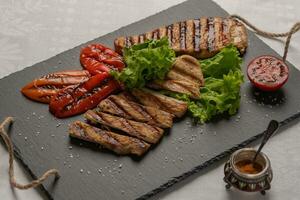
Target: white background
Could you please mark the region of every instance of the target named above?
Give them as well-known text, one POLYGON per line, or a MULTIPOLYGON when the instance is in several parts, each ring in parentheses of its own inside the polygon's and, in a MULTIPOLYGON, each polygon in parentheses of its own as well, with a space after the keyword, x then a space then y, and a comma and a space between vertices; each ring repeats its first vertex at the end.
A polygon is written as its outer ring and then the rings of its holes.
MULTIPOLYGON (((55 0, 51 1, 43 0, 0 0, 0 78, 31 65, 51 57, 68 49, 112 31, 118 28, 139 20, 184 1, 180 0, 101 0, 55 0)), ((258 194, 245 194, 235 190, 225 191, 223 180, 223 164, 193 178, 184 184, 174 187, 172 192, 165 193, 158 198, 168 200, 174 199, 179 200, 187 199, 191 200, 242 199, 271 199, 275 200, 290 199, 288 200, 299 199, 300 193, 300 135, 300 125, 298 124, 289 128, 272 139, 264 151, 270 157, 274 172, 274 178, 271 191, 265 196, 258 194)), ((300 2, 296 0, 245 0, 241 1, 231 0, 214 0, 231 14, 239 14, 265 30, 279 32, 287 31, 293 23, 300 20, 299 10, 300 2)), ((31 189, 27 191, 14 190, 10 188, 8 176, 8 158, 6 149, 0 144, 0 200, 36 200, 43 199, 43 195, 38 189, 31 189)), ((293 37, 288 57, 289 61, 300 69, 300 32, 293 37)), ((283 49, 283 42, 262 38, 265 42, 282 55, 283 49)), ((26 182, 31 179, 17 163, 15 172, 19 182, 26 182)))

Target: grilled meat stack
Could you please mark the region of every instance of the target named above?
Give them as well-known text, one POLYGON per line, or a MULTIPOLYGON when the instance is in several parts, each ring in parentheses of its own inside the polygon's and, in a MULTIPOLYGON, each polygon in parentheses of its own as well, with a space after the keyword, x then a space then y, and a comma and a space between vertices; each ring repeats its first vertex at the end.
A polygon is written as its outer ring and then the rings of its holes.
POLYGON ((124 47, 129 47, 135 44, 143 43, 147 40, 154 39, 159 39, 163 37, 168 37, 170 45, 178 55, 187 54, 202 59, 211 57, 220 51, 224 47, 232 43, 238 48, 241 54, 245 53, 247 46, 247 32, 245 26, 235 19, 216 17, 202 17, 202 18, 183 21, 168 25, 169 26, 163 26, 151 31, 138 35, 119 37, 114 42, 116 51, 121 54, 124 47))
POLYGON ((130 92, 124 92, 117 95, 112 95, 104 100, 93 110, 89 110, 84 115, 88 122, 88 123, 77 121, 70 124, 69 131, 70 136, 91 142, 100 144, 104 147, 122 155, 128 154, 132 154, 140 156, 146 152, 152 144, 156 144, 160 140, 163 135, 163 128, 169 128, 172 126, 174 116, 179 117, 183 116, 187 109, 187 105, 185 102, 166 96, 154 91, 146 89, 135 89, 130 92))
POLYGON ((155 89, 162 89, 167 90, 178 93, 186 94, 190 95, 191 98, 198 99, 200 98, 200 86, 204 86, 204 80, 200 64, 197 59, 191 56, 187 55, 184 55, 177 57, 171 69, 166 76, 165 80, 156 80, 147 84, 148 87, 155 89))

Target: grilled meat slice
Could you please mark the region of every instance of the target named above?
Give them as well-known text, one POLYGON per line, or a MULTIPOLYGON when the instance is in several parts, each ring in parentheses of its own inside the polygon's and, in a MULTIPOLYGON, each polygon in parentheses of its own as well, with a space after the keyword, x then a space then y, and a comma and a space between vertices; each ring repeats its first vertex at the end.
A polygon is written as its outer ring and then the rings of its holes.
POLYGON ((112 132, 104 130, 91 126, 90 125, 80 121, 76 121, 69 125, 69 135, 76 138, 91 142, 100 144, 107 149, 111 150, 118 154, 123 155, 131 154, 139 156, 143 155, 149 148, 151 145, 139 139, 127 136, 122 135, 112 132))
MULTIPOLYGON (((151 90, 145 89, 133 89, 130 94, 134 96, 135 100, 136 99, 142 104, 146 106, 157 108, 175 115, 176 117, 180 117, 184 115, 187 109, 187 103, 170 97, 168 97, 157 92, 151 90)), ((127 95, 127 98, 131 99, 133 98, 129 95, 127 95)))
POLYGON ((173 115, 169 113, 152 107, 146 106, 144 106, 132 101, 130 101, 122 95, 111 95, 111 96, 102 101, 98 106, 99 110, 103 112, 122 117, 128 119, 132 119, 136 121, 143 122, 147 123, 151 125, 156 126, 163 128, 169 128, 172 126, 173 120, 174 115, 173 115))
POLYGON ((95 124, 103 124, 101 125, 112 127, 112 128, 120 130, 128 134, 128 135, 136 137, 150 143, 157 143, 162 136, 163 134, 163 129, 144 123, 138 122, 115 116, 95 110, 89 110, 84 114, 85 118, 95 124))
POLYGON ((198 19, 184 21, 175 23, 167 26, 163 26, 157 29, 139 35, 116 38, 114 43, 116 51, 121 54, 124 47, 128 47, 135 44, 142 43, 149 39, 159 39, 165 36, 168 37, 171 46, 178 55, 186 54, 194 56, 198 58, 207 58, 211 57, 220 51, 224 47, 232 43, 238 48, 241 54, 245 52, 248 45, 246 29, 244 25, 235 19, 216 17, 203 17, 198 19))
POLYGON ((157 80, 147 84, 148 87, 155 89, 163 89, 168 90, 179 93, 191 95, 190 96, 195 99, 199 99, 200 97, 200 86, 197 84, 190 81, 178 80, 167 80, 159 81, 161 80, 157 80))
POLYGON ((182 80, 182 79, 176 77, 176 76, 181 75, 181 77, 185 77, 184 80, 189 80, 200 85, 200 86, 204 86, 204 79, 200 64, 198 60, 191 56, 187 55, 184 55, 177 57, 170 71, 167 75, 167 78, 177 80, 175 79, 182 80))
POLYGON ((183 55, 178 57, 173 65, 171 69, 166 76, 166 80, 160 81, 162 80, 157 80, 147 84, 148 87, 155 89, 162 89, 169 90, 174 92, 186 94, 190 95, 193 99, 200 99, 200 86, 204 86, 204 80, 201 68, 198 60, 191 56, 187 55, 183 55))

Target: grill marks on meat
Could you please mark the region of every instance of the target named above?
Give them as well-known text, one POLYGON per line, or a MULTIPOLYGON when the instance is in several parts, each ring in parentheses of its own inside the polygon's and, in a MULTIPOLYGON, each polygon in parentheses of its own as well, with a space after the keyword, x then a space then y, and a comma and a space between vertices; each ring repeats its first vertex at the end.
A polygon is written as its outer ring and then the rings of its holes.
POLYGON ((147 84, 148 87, 155 89, 162 89, 169 90, 174 92, 186 94, 190 95, 193 99, 200 99, 200 86, 204 86, 204 80, 201 68, 199 62, 194 57, 187 55, 183 55, 177 58, 171 69, 166 76, 166 80, 157 80, 147 84))
POLYGON ((135 102, 128 100, 123 94, 116 96, 117 95, 112 95, 108 98, 104 100, 98 105, 98 109, 103 112, 107 113, 128 119, 130 119, 141 122, 144 122, 154 126, 157 126, 163 128, 169 128, 172 126, 173 122, 173 115, 169 113, 152 107, 146 106, 144 106, 135 102))
POLYGON ((113 151, 118 154, 123 155, 131 154, 139 156, 143 155, 149 148, 150 146, 149 144, 139 139, 128 136, 121 135, 113 132, 100 129, 92 126, 83 122, 76 121, 69 125, 69 136, 91 142, 100 144, 104 147, 113 151))
POLYGON ((187 105, 185 102, 168 97, 147 89, 134 89, 133 91, 120 93, 119 95, 112 95, 104 100, 93 110, 88 110, 84 115, 84 116, 89 124, 82 122, 76 121, 71 124, 70 123, 69 136, 96 143, 121 155, 132 154, 140 156, 144 154, 150 147, 150 145, 158 143, 163 135, 163 128, 170 128, 173 123, 173 118, 182 116, 187 111, 187 105), (102 127, 107 130, 101 130, 102 127), (110 131, 110 129, 116 131, 114 132, 110 131))
MULTIPOLYGON (((141 104, 165 111, 175 115, 176 117, 180 117, 184 115, 187 110, 187 103, 184 102, 170 97, 168 97, 157 92, 151 90, 145 89, 134 89, 131 91, 131 95, 138 100, 141 104)), ((131 98, 133 97, 128 97, 131 98)))
POLYGON ((233 43, 243 55, 247 47, 247 34, 245 26, 236 20, 227 18, 215 17, 202 17, 202 18, 177 22, 167 26, 163 26, 153 31, 150 31, 144 34, 134 36, 120 37, 115 40, 115 48, 118 53, 122 54, 122 50, 125 46, 128 47, 136 43, 142 43, 146 40, 153 39, 159 39, 167 35, 171 46, 178 55, 187 54, 200 58, 207 58, 212 56, 219 52, 224 47, 231 43, 233 43), (141 40, 141 35, 144 40, 141 40), (134 40, 134 43, 130 42, 134 40))
POLYGON ((190 97, 195 99, 199 99, 200 97, 199 85, 189 81, 179 80, 168 80, 160 81, 158 80, 147 84, 148 87, 159 90, 159 89, 163 89, 172 91, 178 93, 186 94, 190 95, 190 97))
POLYGON ((129 135, 132 136, 136 137, 150 143, 157 143, 162 136, 164 131, 160 128, 144 123, 138 122, 120 117, 115 116, 96 110, 89 110, 84 114, 85 118, 95 124, 100 124, 106 126, 123 131, 129 135))
MULTIPOLYGON (((201 86, 204 86, 204 79, 200 64, 199 64, 198 60, 191 56, 186 55, 182 55, 182 56, 176 58, 175 64, 174 62, 171 72, 172 71, 174 71, 180 74, 193 82, 197 83, 201 86)), ((171 75, 167 74, 167 77, 169 78, 173 77, 171 75)))

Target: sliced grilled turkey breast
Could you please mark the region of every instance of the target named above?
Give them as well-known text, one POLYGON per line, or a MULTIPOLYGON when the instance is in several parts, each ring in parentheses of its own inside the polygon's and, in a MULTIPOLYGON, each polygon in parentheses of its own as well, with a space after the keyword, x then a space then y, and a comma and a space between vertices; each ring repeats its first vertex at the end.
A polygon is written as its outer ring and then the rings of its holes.
POLYGON ((69 125, 69 135, 76 138, 91 142, 100 144, 107 149, 111 150, 118 154, 122 155, 131 154, 140 156, 144 154, 149 148, 151 145, 139 139, 131 137, 118 134, 113 132, 100 129, 80 121, 75 121, 69 125))
POLYGON ((191 98, 198 99, 200 98, 200 86, 204 86, 204 80, 200 64, 197 59, 191 56, 187 55, 181 55, 183 56, 177 57, 171 69, 166 76, 165 80, 157 80, 147 84, 148 87, 155 89, 161 89, 168 90, 179 93, 187 94, 191 96, 191 98))
POLYGON ((148 123, 148 124, 156 126, 163 128, 169 128, 171 127, 173 123, 173 119, 174 115, 159 109, 153 107, 145 106, 129 100, 122 95, 111 95, 111 96, 102 101, 98 106, 99 110, 103 112, 122 117, 127 119, 131 119, 136 121, 148 123))
POLYGON ((200 86, 190 81, 178 80, 164 80, 162 81, 158 80, 147 84, 148 87, 155 89, 163 89, 168 90, 179 93, 186 94, 190 95, 192 98, 197 99, 200 97, 200 86))
POLYGON ((84 115, 85 118, 91 122, 95 124, 100 124, 116 129, 120 130, 131 136, 133 136, 143 140, 150 143, 157 143, 162 136, 163 134, 163 129, 144 123, 134 121, 112 115, 94 110, 88 110, 84 115))
POLYGON ((235 45, 239 50, 242 55, 245 52, 248 44, 247 37, 247 32, 245 26, 235 19, 216 17, 204 17, 197 19, 193 19, 179 22, 158 28, 154 30, 138 35, 120 37, 116 38, 114 42, 116 51, 121 54, 124 47, 129 47, 134 44, 143 43, 147 40, 152 39, 159 39, 163 37, 168 37, 170 45, 178 55, 187 54, 202 59, 211 57, 220 51, 224 47, 231 43, 235 45))
POLYGON ((143 105, 153 107, 170 113, 175 115, 177 117, 182 117, 185 113, 187 110, 187 103, 161 94, 152 90, 147 89, 143 88, 144 89, 133 89, 130 94, 129 96, 128 93, 123 94, 128 96, 125 97, 134 101, 136 100, 142 104, 143 105), (133 97, 130 96, 132 95, 133 97))

